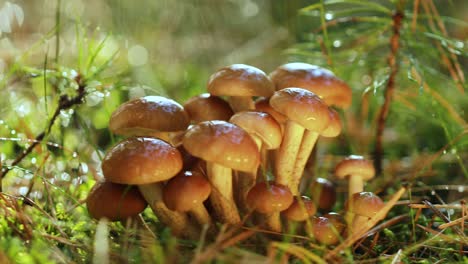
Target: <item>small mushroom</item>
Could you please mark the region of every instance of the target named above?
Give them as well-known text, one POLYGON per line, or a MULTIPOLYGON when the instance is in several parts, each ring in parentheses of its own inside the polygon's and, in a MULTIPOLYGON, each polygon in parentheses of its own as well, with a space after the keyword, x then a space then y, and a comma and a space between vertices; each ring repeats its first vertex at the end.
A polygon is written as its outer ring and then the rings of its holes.
POLYGON ((179 212, 187 212, 191 214, 200 225, 212 225, 212 220, 203 203, 209 196, 211 192, 211 186, 210 184, 201 173, 193 171, 184 171, 168 181, 164 187, 163 192, 163 199, 167 207, 172 210, 179 212))
POLYGON ((316 213, 317 209, 314 203, 309 197, 305 196, 296 196, 293 202, 288 209, 282 212, 282 215, 291 221, 301 222, 306 220, 316 213))
POLYGON ((340 179, 345 179, 345 178, 349 180, 348 196, 351 198, 354 193, 358 193, 364 191, 364 181, 372 179, 375 175, 375 170, 373 165, 371 161, 364 159, 364 157, 355 155, 351 155, 340 162, 336 165, 335 170, 335 175, 340 179))
POLYGON ((354 193, 349 199, 346 204, 347 208, 347 212, 349 215, 345 218, 347 218, 350 234, 354 233, 366 227, 366 224, 369 220, 373 216, 385 206, 384 202, 378 196, 371 192, 360 192, 358 193, 354 193), (348 221, 352 218, 351 222, 348 221))
POLYGON ((310 192, 313 200, 316 205, 320 210, 329 212, 333 207, 336 201, 336 188, 332 182, 324 178, 316 178, 312 184, 310 188, 310 192))
POLYGON ((269 229, 277 232, 281 232, 281 225, 280 212, 286 210, 293 202, 293 196, 289 189, 285 186, 271 181, 269 182, 258 182, 248 193, 246 199, 250 209, 266 215, 265 226, 269 229))
POLYGON ((136 187, 129 185, 125 185, 108 182, 98 182, 93 187, 88 195, 86 202, 87 208, 90 216, 96 219, 106 218, 111 221, 121 221, 135 216, 142 212, 146 208, 147 204, 143 197, 136 187))
POLYGON ((326 245, 334 245, 338 243, 341 239, 346 228, 346 224, 342 216, 336 213, 329 213, 323 216, 313 216, 310 220, 310 222, 307 229, 310 235, 314 237, 319 243, 326 245))
POLYGON ((213 95, 220 96, 229 96, 228 101, 232 109, 236 112, 254 109, 254 102, 252 97, 259 96, 270 97, 274 91, 274 86, 269 77, 261 70, 253 66, 242 64, 234 64, 220 69, 213 74, 211 76, 208 82, 208 92, 213 95))

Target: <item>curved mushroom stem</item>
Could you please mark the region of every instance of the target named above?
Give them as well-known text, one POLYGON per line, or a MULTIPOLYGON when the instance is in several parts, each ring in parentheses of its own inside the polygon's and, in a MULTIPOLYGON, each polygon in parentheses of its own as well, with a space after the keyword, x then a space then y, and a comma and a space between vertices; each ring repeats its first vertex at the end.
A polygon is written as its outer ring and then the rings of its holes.
POLYGON ((207 162, 207 174, 208 178, 212 185, 212 191, 209 199, 213 207, 213 209, 217 219, 218 219, 223 223, 231 224, 235 225, 241 222, 239 214, 233 197, 232 176, 232 170, 221 165, 210 162, 207 162))
POLYGON ((255 109, 255 104, 251 97, 249 96, 242 97, 240 96, 232 96, 228 98, 228 102, 232 109, 235 113, 248 110, 252 110, 255 109))
POLYGON ((299 194, 299 187, 302 176, 307 162, 318 139, 319 133, 313 131, 307 130, 304 134, 296 159, 292 176, 292 178, 288 186, 294 196, 299 194))
POLYGON ((175 236, 181 237, 196 238, 198 237, 199 233, 195 227, 190 223, 188 218, 186 214, 178 212, 173 211, 167 208, 163 201, 162 192, 162 187, 160 183, 153 183, 151 184, 146 184, 138 186, 141 193, 147 202, 150 207, 161 222, 171 228, 171 229, 175 236))
POLYGON ((354 193, 358 193, 363 191, 364 190, 363 183, 364 185, 362 177, 359 175, 350 175, 349 178, 349 184, 348 188, 349 192, 348 193, 348 197, 351 198, 354 193))
POLYGON ((212 225, 212 221, 211 217, 203 204, 199 204, 201 205, 196 206, 189 211, 189 215, 190 213, 201 226, 206 225, 210 226, 212 225))
POLYGON ((276 154, 275 178, 275 182, 287 186, 289 186, 295 163, 305 129, 294 121, 289 120, 286 124, 282 142, 276 154))

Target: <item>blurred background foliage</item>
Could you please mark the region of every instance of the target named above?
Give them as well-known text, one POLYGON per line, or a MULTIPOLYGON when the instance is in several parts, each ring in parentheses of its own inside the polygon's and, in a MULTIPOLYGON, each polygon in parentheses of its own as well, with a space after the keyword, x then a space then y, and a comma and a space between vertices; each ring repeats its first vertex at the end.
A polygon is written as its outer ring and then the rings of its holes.
MULTIPOLYGON (((337 139, 325 140, 320 145, 318 166, 312 169, 327 178, 336 161, 351 153, 371 156, 375 142, 376 119, 384 99, 384 90, 389 75, 388 58, 393 12, 398 1, 375 1, 331 0, 327 1, 285 0, 195 0, 191 1, 65 0, 0 0, 0 157, 4 167, 9 166, 19 154, 32 144, 37 136, 47 128, 62 95, 75 96, 80 85, 86 86, 86 97, 82 105, 63 110, 40 146, 9 172, 2 184, 4 193, 25 196, 35 200, 46 210, 53 210, 54 217, 62 212, 74 213, 62 219, 87 220, 81 203, 95 179, 100 178, 100 160, 105 150, 116 140, 107 130, 108 117, 116 107, 128 99, 145 95, 166 95, 182 103, 191 96, 204 92, 209 75, 220 67, 235 63, 250 64, 269 72, 287 61, 304 61, 331 69, 353 88, 353 107, 341 115, 345 124, 343 134, 337 139)), ((373 183, 374 190, 400 181, 411 181, 421 176, 420 186, 443 184, 467 184, 468 140, 467 130, 468 100, 464 78, 467 62, 467 2, 462 0, 416 1, 406 1, 398 60, 400 68, 396 81, 396 90, 384 134, 385 164, 383 177, 373 183), (418 12, 414 11, 418 2, 418 12)), ((13 239, 3 242, 10 256, 14 256, 13 239)), ((66 238, 85 245, 90 238, 66 238)), ((86 254, 76 249, 69 249, 74 257, 86 254)), ((465 191, 457 191, 453 197, 467 196, 465 191)))

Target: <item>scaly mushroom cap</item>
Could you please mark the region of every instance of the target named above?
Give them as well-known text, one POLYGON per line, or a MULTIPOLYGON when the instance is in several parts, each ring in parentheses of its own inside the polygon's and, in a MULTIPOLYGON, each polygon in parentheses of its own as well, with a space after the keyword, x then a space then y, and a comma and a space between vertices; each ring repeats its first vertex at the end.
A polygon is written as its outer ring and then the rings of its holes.
POLYGON ((317 66, 305 63, 289 63, 282 65, 273 71, 270 76, 275 85, 277 91, 289 87, 297 87, 306 89, 315 93, 319 96, 329 105, 334 105, 343 108, 347 108, 351 105, 352 97, 352 92, 350 87, 343 81, 335 76, 331 71, 317 66))
POLYGON ((341 133, 342 127, 341 121, 338 112, 330 108, 329 110, 330 122, 327 128, 321 132, 323 133, 319 134, 324 137, 336 137, 341 133))
POLYGON ((132 186, 117 184, 109 182, 102 182, 95 184, 88 195, 86 202, 87 208, 90 216, 96 219, 106 218, 112 221, 117 221, 126 219, 139 214, 146 208, 147 204, 145 200, 138 190, 138 189, 132 186))
POLYGON ((247 204, 251 209, 264 214, 268 214, 276 212, 280 212, 285 210, 292 204, 293 200, 293 196, 289 189, 285 186, 271 181, 267 183, 263 182, 258 183, 248 192, 246 200, 247 200, 247 204))
POLYGON ((293 202, 288 209, 282 212, 283 216, 284 216, 288 219, 294 221, 304 221, 308 219, 308 218, 316 213, 316 209, 317 209, 313 202, 309 197, 305 196, 301 196, 299 197, 295 197, 294 201, 293 202))
POLYGON ((275 92, 273 96, 270 99, 270 105, 277 111, 287 116, 291 120, 296 122, 306 129, 319 133, 326 129, 330 121, 329 107, 314 93, 301 88, 286 88, 275 92))
POLYGON ((198 123, 204 121, 217 120, 221 120, 228 121, 230 117, 234 114, 231 108, 227 102, 220 98, 216 96, 211 95, 208 93, 204 93, 197 96, 191 98, 184 104, 184 108, 194 123, 198 123))
POLYGON ((210 77, 207 88, 209 93, 218 96, 263 96, 268 97, 272 95, 274 91, 274 85, 266 74, 261 70, 253 66, 242 64, 234 64, 220 69, 210 77))
POLYGON ((281 128, 277 121, 270 115, 268 113, 251 111, 244 111, 235 114, 231 117, 230 122, 242 128, 250 134, 254 135, 260 138, 266 149, 275 149, 279 147, 281 143, 282 137, 281 128))
POLYGON ((124 103, 113 112, 109 122, 109 127, 112 132, 119 135, 136 136, 140 136, 151 135, 155 132, 173 132, 185 130, 189 124, 189 118, 183 107, 173 100, 159 96, 145 96, 124 103))
POLYGON ((351 155, 340 162, 336 165, 335 170, 335 175, 339 178, 343 179, 349 176, 360 175, 363 180, 367 180, 372 179, 375 175, 375 169, 371 161, 364 159, 364 157, 355 155, 351 155))
POLYGON ((260 155, 256 144, 247 132, 241 128, 233 124, 223 121, 216 120, 212 121, 204 121, 192 126, 186 133, 183 139, 183 147, 192 155, 198 157, 208 162, 212 162, 238 171, 251 172, 256 171, 260 162, 260 155))
POLYGON ((379 211, 383 208, 385 204, 378 196, 371 192, 362 192, 358 193, 354 193, 351 198, 351 199, 347 201, 346 208, 347 206, 347 211, 354 213, 355 215, 364 216, 370 218, 372 217, 379 211))
POLYGON ((131 137, 123 140, 110 149, 105 156, 102 162, 102 169, 105 179, 111 182, 123 184, 145 184, 163 181, 171 178, 177 174, 182 168, 182 157, 179 151, 174 147, 162 140, 153 138, 139 137, 131 137))
POLYGON ((163 194, 163 198, 164 202, 169 209, 180 212, 185 212, 189 211, 195 207, 202 205, 204 201, 208 198, 211 192, 211 186, 207 179, 199 172, 191 171, 186 171, 179 174, 168 181, 164 187, 163 194))

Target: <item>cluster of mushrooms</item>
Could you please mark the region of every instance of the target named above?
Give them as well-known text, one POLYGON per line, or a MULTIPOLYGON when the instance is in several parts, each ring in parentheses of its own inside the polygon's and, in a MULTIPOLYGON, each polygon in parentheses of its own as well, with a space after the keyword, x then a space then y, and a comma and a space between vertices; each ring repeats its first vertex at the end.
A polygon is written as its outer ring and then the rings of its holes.
POLYGON ((363 190, 363 182, 373 177, 375 173, 372 163, 359 156, 350 156, 336 165, 335 176, 349 181, 349 195, 344 215, 328 212, 333 207, 336 198, 335 189, 330 181, 320 178, 313 183, 311 198, 301 195, 300 185, 304 169, 316 142, 321 137, 335 137, 341 133, 341 121, 338 113, 332 107, 347 108, 351 103, 351 89, 330 71, 316 66, 304 63, 289 63, 280 66, 269 75, 257 68, 242 64, 236 64, 220 69, 211 76, 208 82, 208 92, 191 98, 182 105, 170 99, 159 96, 147 96, 129 101, 121 105, 111 116, 109 127, 112 133, 126 137, 108 151, 102 163, 102 171, 106 181, 97 183, 90 193, 87 202, 90 215, 96 218, 106 217, 111 220, 121 220, 138 215, 148 204, 161 223, 171 228, 173 234, 180 237, 197 238, 204 227, 210 232, 216 232, 218 224, 239 225, 254 225, 273 232, 287 232, 292 225, 303 223, 301 230, 314 237, 318 242, 329 245, 337 243, 341 237, 351 234, 378 211, 384 204, 378 196, 363 190), (324 213, 316 215, 318 210, 324 213))

